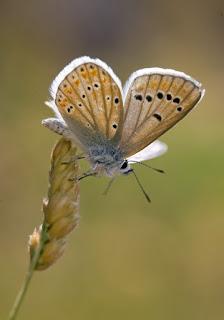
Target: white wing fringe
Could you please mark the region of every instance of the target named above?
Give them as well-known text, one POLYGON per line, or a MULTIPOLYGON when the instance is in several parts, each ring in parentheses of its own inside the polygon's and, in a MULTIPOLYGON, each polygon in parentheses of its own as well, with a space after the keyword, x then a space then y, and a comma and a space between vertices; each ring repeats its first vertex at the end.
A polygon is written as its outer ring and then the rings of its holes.
POLYGON ((158 140, 156 140, 139 152, 134 155, 133 155, 127 159, 129 163, 141 162, 143 161, 152 159, 158 157, 162 155, 168 150, 168 146, 164 143, 158 140))

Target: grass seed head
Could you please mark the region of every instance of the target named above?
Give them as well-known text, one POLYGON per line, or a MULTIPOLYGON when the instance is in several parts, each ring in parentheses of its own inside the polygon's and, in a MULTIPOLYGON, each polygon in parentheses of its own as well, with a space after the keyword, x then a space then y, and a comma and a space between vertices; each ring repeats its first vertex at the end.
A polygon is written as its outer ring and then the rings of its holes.
POLYGON ((49 180, 48 197, 43 200, 43 208, 44 218, 43 225, 35 229, 33 233, 29 238, 29 249, 31 260, 37 249, 41 248, 39 258, 35 270, 43 270, 49 267, 58 260, 64 252, 68 234, 79 224, 79 200, 80 196, 79 191, 79 183, 74 178, 78 176, 79 167, 78 166, 77 161, 65 162, 65 159, 74 159, 77 151, 77 148, 69 141, 62 138, 59 141, 53 149, 51 157, 51 166, 49 174, 49 180))

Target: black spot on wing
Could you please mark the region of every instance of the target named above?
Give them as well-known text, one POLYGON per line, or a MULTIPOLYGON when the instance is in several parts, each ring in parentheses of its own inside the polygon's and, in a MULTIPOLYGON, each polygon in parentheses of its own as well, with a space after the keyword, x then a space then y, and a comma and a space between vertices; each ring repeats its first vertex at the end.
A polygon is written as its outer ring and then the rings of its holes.
POLYGON ((143 98, 141 94, 137 94, 134 96, 136 100, 141 101, 142 101, 143 98))
POLYGON ((147 101, 150 102, 152 101, 152 97, 149 95, 147 95, 146 98, 147 101))
POLYGON ((180 98, 179 97, 175 97, 173 100, 174 103, 179 104, 180 102, 180 98))
POLYGON ((156 114, 153 114, 153 118, 154 117, 159 121, 161 122, 162 118, 161 115, 158 114, 158 113, 154 113, 156 114))
POLYGON ((158 99, 161 99, 159 100, 163 99, 163 93, 162 92, 158 92, 157 95, 158 99))
POLYGON ((119 98, 117 96, 114 100, 115 104, 118 104, 119 102, 119 98))
POLYGON ((172 95, 168 93, 166 97, 168 101, 171 101, 172 99, 172 95))

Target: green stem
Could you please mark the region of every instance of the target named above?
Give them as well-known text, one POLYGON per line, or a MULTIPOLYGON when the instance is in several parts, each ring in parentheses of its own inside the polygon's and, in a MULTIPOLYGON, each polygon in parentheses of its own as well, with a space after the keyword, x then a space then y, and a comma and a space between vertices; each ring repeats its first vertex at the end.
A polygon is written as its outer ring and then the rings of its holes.
POLYGON ((15 320, 17 316, 19 310, 23 301, 32 277, 35 270, 46 240, 46 226, 44 223, 43 225, 40 237, 40 241, 39 245, 35 251, 35 252, 30 262, 29 268, 23 283, 12 307, 9 316, 8 320, 15 320))

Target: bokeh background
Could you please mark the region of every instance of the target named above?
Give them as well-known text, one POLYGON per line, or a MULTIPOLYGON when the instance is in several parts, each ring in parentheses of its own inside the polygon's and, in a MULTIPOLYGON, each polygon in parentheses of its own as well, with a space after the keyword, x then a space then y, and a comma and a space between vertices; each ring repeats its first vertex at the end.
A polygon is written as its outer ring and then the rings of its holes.
POLYGON ((43 103, 48 97, 48 87, 55 76, 71 60, 82 55, 98 57, 107 62, 124 82, 130 73, 139 68, 156 66, 172 68, 186 72, 202 82, 207 92, 201 104, 179 124, 161 138, 169 145, 169 152, 162 157, 151 161, 151 165, 164 169, 168 174, 161 175, 141 166, 135 169, 153 201, 150 206, 145 200, 132 176, 118 178, 107 197, 101 196, 108 179, 85 179, 81 185, 81 225, 70 237, 65 255, 49 270, 35 274, 18 319, 86 319, 151 319, 155 320, 170 319, 220 320, 224 318, 224 118, 223 92, 224 86, 224 2, 215 0, 209 1, 158 1, 106 0, 24 1, 1 0, 0 16, 0 81, 1 85, 0 130, 0 210, 1 214, 0 233, 0 319, 5 319, 23 279, 28 264, 27 243, 28 236, 42 220, 41 203, 47 189, 50 152, 58 137, 40 125, 41 120, 53 114, 43 103))

